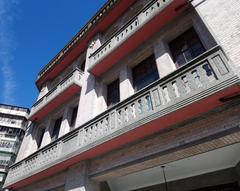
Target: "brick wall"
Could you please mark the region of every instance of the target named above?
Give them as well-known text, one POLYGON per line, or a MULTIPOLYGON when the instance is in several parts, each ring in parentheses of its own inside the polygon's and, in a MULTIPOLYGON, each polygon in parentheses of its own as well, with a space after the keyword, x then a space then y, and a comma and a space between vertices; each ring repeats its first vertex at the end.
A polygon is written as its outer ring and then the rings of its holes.
MULTIPOLYGON (((217 132, 224 131, 238 125, 239 127, 239 115, 240 109, 239 105, 227 110, 219 112, 218 110, 214 113, 205 115, 198 119, 191 120, 187 124, 183 124, 176 128, 175 128, 168 132, 162 133, 141 141, 135 144, 129 145, 121 149, 112 152, 108 154, 104 155, 92 160, 90 167, 90 171, 93 176, 97 175, 97 176, 105 173, 107 174, 111 174, 111 176, 123 173, 131 173, 135 171, 141 170, 155 166, 158 166, 161 162, 166 163, 170 162, 169 160, 175 160, 179 157, 183 157, 187 154, 178 152, 172 156, 171 156, 166 153, 170 152, 174 152, 170 150, 176 148, 182 145, 190 144, 194 142, 194 140, 199 140, 210 135, 215 135, 217 132), (151 157, 158 153, 162 155, 161 160, 153 157, 151 157), (145 162, 144 164, 145 159, 147 161, 150 156, 149 161, 153 160, 155 162, 145 162), (127 170, 120 170, 123 169, 126 167, 127 170)), ((221 140, 214 143, 202 145, 198 148, 192 148, 185 151, 189 154, 195 155, 199 152, 204 152, 201 148, 207 149, 205 152, 209 149, 211 150, 213 145, 217 143, 219 147, 224 142, 228 145, 228 140, 221 140)))
POLYGON ((214 36, 216 40, 220 43, 229 57, 233 64, 237 73, 240 74, 240 36, 240 0, 204 0, 206 1, 200 0, 196 0, 191 3, 195 6, 197 11, 214 36))

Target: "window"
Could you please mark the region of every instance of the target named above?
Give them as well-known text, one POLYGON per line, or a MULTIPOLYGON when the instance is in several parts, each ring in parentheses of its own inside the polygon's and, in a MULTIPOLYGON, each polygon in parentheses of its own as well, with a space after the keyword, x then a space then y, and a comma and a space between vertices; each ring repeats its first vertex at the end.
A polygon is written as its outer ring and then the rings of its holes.
POLYGON ((169 45, 174 61, 178 67, 179 67, 190 61, 194 58, 205 52, 205 49, 202 44, 197 34, 193 28, 190 28, 190 29, 169 43, 169 45))
POLYGON ((117 80, 114 81, 107 86, 107 106, 111 106, 119 102, 120 100, 119 82, 118 78, 117 80))
POLYGON ((40 130, 37 143, 38 148, 40 148, 40 147, 42 143, 43 137, 45 132, 45 128, 39 128, 39 132, 40 130))
POLYGON ((152 55, 140 63, 132 69, 133 80, 133 84, 135 91, 139 90, 143 88, 151 83, 155 81, 160 78, 159 77, 158 71, 157 69, 154 55, 152 55))
POLYGON ((86 60, 84 60, 81 65, 80 68, 84 73, 85 70, 85 64, 86 60))
POLYGON ((58 118, 55 122, 54 127, 52 133, 52 137, 51 135, 52 141, 53 141, 57 139, 59 135, 61 125, 62 119, 62 117, 58 118))
POLYGON ((76 120, 77 116, 78 106, 77 106, 73 108, 72 113, 70 125, 72 127, 74 127, 76 120))

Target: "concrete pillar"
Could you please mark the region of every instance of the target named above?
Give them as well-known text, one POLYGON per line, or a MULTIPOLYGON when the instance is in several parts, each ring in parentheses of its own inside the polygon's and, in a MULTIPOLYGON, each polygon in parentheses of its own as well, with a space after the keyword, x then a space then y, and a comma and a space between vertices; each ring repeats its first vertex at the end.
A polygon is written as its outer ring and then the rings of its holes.
POLYGON ((96 81, 95 86, 97 97, 97 99, 94 111, 94 116, 95 116, 101 113, 107 109, 106 99, 107 97, 107 89, 106 85, 102 82, 97 82, 96 81))
POLYGON ((231 61, 230 63, 235 73, 240 76, 240 61, 239 57, 240 53, 239 22, 239 13, 240 5, 239 1, 235 0, 223 1, 225 0, 216 1, 212 0, 208 1, 198 0, 194 0, 196 1, 191 1, 191 3, 202 20, 214 38, 217 43, 222 47, 227 56, 231 61), (228 19, 230 15, 231 19, 228 19))
POLYGON ((42 144, 41 142, 41 147, 43 147, 50 143, 51 143, 51 138, 52 126, 54 125, 52 120, 49 119, 46 123, 46 127, 43 137, 42 144))
POLYGON ((78 112, 76 122, 76 127, 77 127, 88 121, 93 118, 94 114, 94 111, 96 106, 97 96, 95 88, 95 78, 93 75, 86 72, 85 73, 83 76, 83 81, 85 81, 82 86, 81 93, 80 97, 79 104, 78 112))
POLYGON ((91 53, 95 52, 102 44, 103 42, 102 36, 99 32, 92 40, 90 44, 89 45, 90 50, 91 48, 91 53))
POLYGON ((175 70, 176 70, 176 66, 173 61, 170 55, 170 51, 167 44, 163 40, 159 40, 155 45, 154 48, 154 52, 157 65, 157 68, 159 73, 159 77, 161 78, 167 75, 175 70))
POLYGON ((198 35, 200 39, 203 44, 203 45, 206 49, 210 49, 217 45, 217 43, 214 38, 209 31, 206 26, 203 22, 199 16, 195 15, 193 18, 192 16, 192 20, 194 28, 198 35))
MULTIPOLYGON (((79 103, 79 107, 77 116, 76 125, 77 127, 83 124, 93 118, 96 114, 97 93, 96 90, 96 81, 95 76, 89 73, 88 73, 86 69, 82 77, 82 85, 79 103)), ((91 64, 91 59, 90 61, 89 57, 95 50, 101 46, 101 39, 100 34, 99 34, 95 36, 95 37, 89 45, 89 46, 86 53, 86 63, 84 67, 89 68, 91 64)))
POLYGON ((134 89, 132 83, 132 74, 131 70, 128 66, 124 65, 121 67, 119 80, 120 82, 120 101, 121 101, 125 99, 134 94, 134 89))
POLYGON ((51 84, 48 80, 42 87, 39 93, 37 100, 41 99, 44 95, 46 95, 48 91, 49 91, 51 87, 50 88, 51 84))
POLYGON ((64 111, 62 119, 61 127, 60 128, 59 137, 63 136, 64 135, 70 131, 70 124, 71 116, 72 112, 70 107, 69 106, 65 108, 64 111))
POLYGON ((66 182, 65 183, 65 187, 64 191, 100 191, 100 184, 97 182, 93 181, 88 178, 88 170, 86 162, 82 162, 78 164, 70 167, 67 172, 66 182))
POLYGON ((27 129, 25 133, 25 135, 19 150, 16 161, 17 162, 23 159, 24 158, 37 150, 37 145, 35 139, 37 131, 37 128, 32 122, 27 129))

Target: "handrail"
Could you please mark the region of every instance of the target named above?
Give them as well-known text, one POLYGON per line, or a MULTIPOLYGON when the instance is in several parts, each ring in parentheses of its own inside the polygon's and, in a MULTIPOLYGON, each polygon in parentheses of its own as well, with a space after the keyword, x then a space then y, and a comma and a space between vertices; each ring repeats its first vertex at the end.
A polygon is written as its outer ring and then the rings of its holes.
POLYGON ((68 80, 70 76, 72 76, 75 71, 79 71, 81 75, 82 74, 84 73, 78 68, 75 68, 72 72, 65 77, 59 82, 49 91, 41 98, 35 102, 32 106, 33 107, 34 107, 39 104, 39 103, 43 101, 44 98, 50 95, 53 91, 57 89, 58 85, 59 85, 63 83, 68 80))
POLYGON ((106 44, 108 44, 111 40, 113 38, 119 34, 126 28, 130 25, 132 21, 133 21, 137 18, 139 14, 148 8, 158 0, 153 0, 151 1, 141 9, 129 20, 121 27, 106 40, 102 45, 91 54, 90 54, 89 58, 90 58, 94 56, 102 50, 106 44))

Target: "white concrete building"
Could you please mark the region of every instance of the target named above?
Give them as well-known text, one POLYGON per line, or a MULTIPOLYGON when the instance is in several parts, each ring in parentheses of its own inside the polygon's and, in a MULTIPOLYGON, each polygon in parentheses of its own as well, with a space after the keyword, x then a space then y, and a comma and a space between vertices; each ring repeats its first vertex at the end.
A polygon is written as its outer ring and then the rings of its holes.
POLYGON ((9 190, 24 191, 131 191, 163 190, 174 191, 190 191, 213 190, 228 191, 239 190, 240 170, 240 85, 240 1, 236 0, 128 0, 109 0, 55 57, 40 72, 36 83, 40 93, 32 108, 28 119, 32 122, 26 133, 15 164, 11 167, 4 186, 9 190))
POLYGON ((8 171, 9 166, 13 164, 14 163, 23 138, 24 137, 24 133, 27 126, 27 116, 29 112, 30 111, 26 108, 15 106, 3 104, 0 104, 0 191, 2 187, 8 171))

